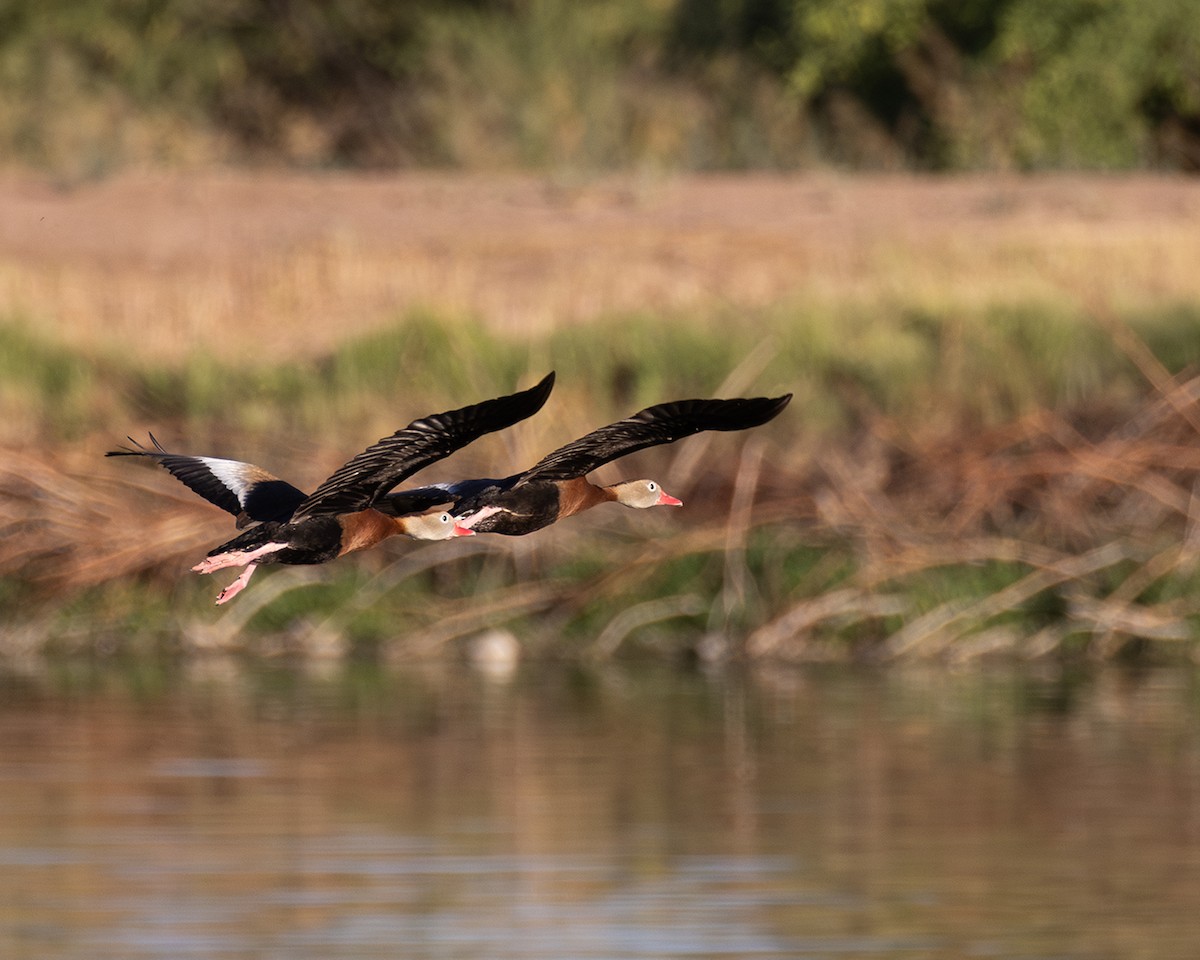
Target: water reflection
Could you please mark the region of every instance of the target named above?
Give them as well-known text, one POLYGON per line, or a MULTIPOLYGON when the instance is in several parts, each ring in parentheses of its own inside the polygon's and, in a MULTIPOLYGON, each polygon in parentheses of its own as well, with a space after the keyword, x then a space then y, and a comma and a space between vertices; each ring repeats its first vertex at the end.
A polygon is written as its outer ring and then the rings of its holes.
POLYGON ((1200 726, 1195 679, 1187 672, 1068 674, 793 671, 710 677, 639 668, 590 673, 561 669, 523 670, 503 684, 456 667, 391 672, 362 667, 332 669, 325 675, 206 661, 188 668, 97 671, 75 666, 4 682, 0 694, 0 956, 16 958, 414 957, 445 958, 1192 957, 1200 938, 1200 726))

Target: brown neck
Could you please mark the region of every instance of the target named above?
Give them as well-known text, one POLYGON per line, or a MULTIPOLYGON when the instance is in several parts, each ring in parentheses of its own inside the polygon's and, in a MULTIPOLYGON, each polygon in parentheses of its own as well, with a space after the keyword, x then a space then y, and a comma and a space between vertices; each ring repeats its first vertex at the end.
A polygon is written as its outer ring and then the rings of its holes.
POLYGON ((615 494, 609 487, 600 487, 592 484, 584 478, 558 482, 559 494, 559 519, 581 512, 598 504, 617 499, 615 494))
POLYGON ((400 519, 388 517, 372 508, 355 513, 343 515, 339 519, 342 529, 341 546, 338 556, 354 551, 368 548, 391 536, 405 532, 400 519))

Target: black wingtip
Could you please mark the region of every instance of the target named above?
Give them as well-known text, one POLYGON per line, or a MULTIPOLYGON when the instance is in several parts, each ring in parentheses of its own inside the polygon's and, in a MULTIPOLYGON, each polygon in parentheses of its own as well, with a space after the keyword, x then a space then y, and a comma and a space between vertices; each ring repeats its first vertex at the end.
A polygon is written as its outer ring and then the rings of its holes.
POLYGON ((136 449, 121 447, 115 450, 111 450, 104 453, 105 457, 141 455, 144 449, 140 443, 127 435, 127 439, 136 449))
POLYGON ((148 447, 131 436, 126 437, 132 446, 106 452, 104 456, 144 456, 169 455, 169 451, 161 444, 152 432, 147 432, 152 448, 148 447))
POLYGON ((556 371, 551 371, 540 381, 533 387, 526 391, 532 397, 540 401, 532 412, 537 412, 544 405, 550 394, 554 386, 556 379, 556 371))
POLYGON ((712 429, 746 429, 763 425, 778 416, 789 404, 793 395, 789 393, 772 399, 767 397, 745 398, 714 402, 718 405, 713 412, 712 429))
POLYGON ((499 399, 499 403, 506 404, 511 412, 516 418, 508 423, 509 426, 518 421, 532 416, 542 409, 550 395, 557 375, 552 371, 536 384, 527 389, 499 399))
MULTIPOLYGON (((127 440, 133 445, 133 449, 124 447, 104 453, 106 457, 119 456, 140 456, 147 452, 145 447, 131 436, 127 436, 127 440)), ((161 449, 151 433, 150 438, 161 451, 161 449)))
POLYGON ((791 392, 779 397, 771 399, 769 408, 770 412, 764 423, 779 415, 789 404, 793 396, 791 392))
POLYGON ((792 400, 792 394, 785 394, 780 397, 755 397, 750 400, 743 401, 744 406, 739 412, 743 427, 760 427, 780 415, 792 400))

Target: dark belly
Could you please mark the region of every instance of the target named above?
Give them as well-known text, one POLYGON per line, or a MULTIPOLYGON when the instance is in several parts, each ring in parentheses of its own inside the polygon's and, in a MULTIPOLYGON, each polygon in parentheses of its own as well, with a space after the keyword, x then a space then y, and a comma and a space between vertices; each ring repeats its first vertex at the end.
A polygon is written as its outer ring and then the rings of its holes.
POLYGON ((480 533, 492 533, 509 536, 523 536, 556 522, 559 511, 559 490, 554 483, 534 483, 524 485, 486 501, 489 505, 500 507, 501 511, 484 518, 473 525, 473 529, 480 533))
POLYGON ((287 525, 280 533, 287 533, 288 547, 274 555, 276 562, 295 565, 318 564, 330 561, 340 554, 342 543, 342 527, 337 518, 330 516, 312 516, 287 525))
POLYGON ((340 548, 341 528, 334 517, 318 516, 287 524, 266 522, 251 528, 241 535, 209 551, 209 557, 232 551, 250 551, 270 543, 286 541, 288 545, 285 549, 264 555, 254 562, 260 564, 279 563, 297 565, 324 563, 336 557, 340 548))
POLYGON ((479 533, 493 533, 508 536, 522 536, 533 532, 553 523, 553 517, 519 515, 503 512, 487 517, 473 525, 472 529, 479 533))

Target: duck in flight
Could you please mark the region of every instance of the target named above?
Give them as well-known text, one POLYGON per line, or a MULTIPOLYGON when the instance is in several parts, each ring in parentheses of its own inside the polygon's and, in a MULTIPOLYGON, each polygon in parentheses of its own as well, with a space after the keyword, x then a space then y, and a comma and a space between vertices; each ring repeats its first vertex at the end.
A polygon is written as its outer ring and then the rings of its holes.
POLYGON ((486 433, 504 429, 536 413, 544 404, 555 382, 552 372, 531 389, 416 420, 350 459, 309 495, 257 466, 232 460, 170 453, 151 435, 152 450, 130 439, 134 447, 109 451, 106 456, 139 456, 155 460, 196 493, 235 516, 238 529, 253 525, 239 536, 213 549, 193 570, 202 574, 233 566, 245 567, 241 575, 218 595, 217 604, 226 603, 245 588, 257 566, 270 563, 315 564, 327 562, 352 551, 366 549, 391 536, 402 535, 421 540, 439 540, 473 534, 446 512, 419 516, 423 508, 408 513, 389 503, 385 513, 379 509, 388 492, 397 484, 424 467, 451 454, 486 433))
POLYGON ((702 431, 736 431, 768 423, 788 405, 792 394, 773 398, 703 399, 683 400, 651 406, 631 416, 598 429, 550 453, 531 468, 503 479, 473 479, 390 493, 377 504, 382 512, 403 515, 451 503, 449 512, 464 529, 513 536, 525 535, 604 502, 616 502, 635 509, 662 505, 682 506, 682 501, 665 492, 654 479, 631 480, 605 486, 593 485, 585 476, 610 461, 648 447, 671 443, 702 431))

